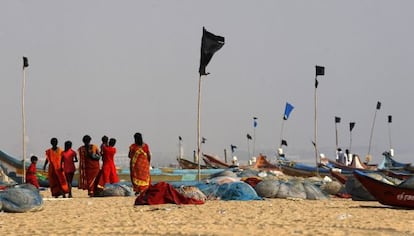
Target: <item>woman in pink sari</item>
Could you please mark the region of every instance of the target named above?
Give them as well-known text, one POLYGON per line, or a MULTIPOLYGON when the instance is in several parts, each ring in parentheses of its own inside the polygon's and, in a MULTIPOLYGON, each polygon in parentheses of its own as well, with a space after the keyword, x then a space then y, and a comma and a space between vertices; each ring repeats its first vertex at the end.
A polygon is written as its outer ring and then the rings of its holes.
POLYGON ((130 145, 128 157, 130 158, 130 175, 133 188, 136 194, 139 194, 146 190, 150 186, 151 182, 150 173, 150 167, 151 155, 149 147, 146 143, 143 142, 142 136, 139 132, 134 135, 134 144, 130 145))

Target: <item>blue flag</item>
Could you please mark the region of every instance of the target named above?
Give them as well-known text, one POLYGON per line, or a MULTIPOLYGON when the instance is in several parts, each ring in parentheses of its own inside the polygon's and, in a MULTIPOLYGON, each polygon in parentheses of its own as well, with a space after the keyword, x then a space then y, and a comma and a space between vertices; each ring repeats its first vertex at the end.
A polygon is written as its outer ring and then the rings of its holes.
POLYGON ((294 108, 290 103, 286 102, 285 110, 283 119, 286 120, 287 120, 291 112, 294 108))
POLYGON ((253 127, 256 128, 258 124, 257 121, 257 117, 253 117, 253 127))

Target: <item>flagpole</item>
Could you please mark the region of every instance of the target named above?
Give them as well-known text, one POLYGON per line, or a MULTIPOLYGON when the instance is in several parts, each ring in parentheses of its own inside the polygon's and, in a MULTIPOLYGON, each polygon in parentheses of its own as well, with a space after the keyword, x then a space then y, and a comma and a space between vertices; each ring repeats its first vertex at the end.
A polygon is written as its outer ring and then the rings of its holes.
POLYGON ((282 119, 281 130, 281 132, 279 144, 279 148, 283 147, 282 146, 283 135, 284 129, 284 123, 285 119, 282 119))
POLYGON ((315 158, 316 168, 317 176, 319 176, 318 161, 317 144, 317 74, 315 77, 315 82, 314 99, 314 140, 315 158))
POLYGON ((352 132, 350 129, 350 139, 349 152, 352 153, 352 150, 351 152, 352 148, 352 132))
POLYGON ((369 142, 369 146, 368 150, 367 159, 366 161, 368 162, 371 157, 371 149, 373 133, 374 129, 375 123, 377 112, 380 108, 381 104, 380 102, 377 102, 377 106, 374 114, 373 122, 372 124, 370 137, 369 142))
POLYGON ((201 143, 200 135, 201 127, 201 121, 200 123, 201 115, 201 85, 202 77, 200 74, 199 78, 198 89, 198 103, 197 122, 197 154, 198 172, 198 181, 202 180, 201 179, 201 170, 200 161, 201 143))
MULTIPOLYGON (((391 133, 391 129, 392 117, 390 114, 388 117, 388 129, 389 139, 390 151, 391 153, 392 148, 391 133)), ((392 153, 391 154, 392 156, 392 153)))
POLYGON ((336 151, 338 148, 338 131, 337 122, 335 122, 335 129, 336 143, 336 151))
POLYGON ((250 146, 249 139, 250 141, 249 137, 249 134, 247 134, 246 138, 247 136, 247 143, 248 155, 249 161, 251 158, 250 150, 250 146))
POLYGON ((22 183, 26 183, 26 138, 26 130, 25 111, 25 96, 26 76, 26 67, 24 62, 23 68, 23 72, 22 91, 21 89, 22 97, 22 101, 21 105, 22 113, 22 139, 23 163, 22 161, 23 167, 23 172, 22 183))

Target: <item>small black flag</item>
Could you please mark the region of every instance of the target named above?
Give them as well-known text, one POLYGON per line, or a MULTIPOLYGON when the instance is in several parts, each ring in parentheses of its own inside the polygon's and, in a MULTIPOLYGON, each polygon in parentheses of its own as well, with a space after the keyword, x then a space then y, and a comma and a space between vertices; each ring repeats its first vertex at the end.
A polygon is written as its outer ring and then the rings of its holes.
POLYGON ((335 117, 335 123, 340 123, 341 122, 341 118, 339 117, 335 117))
POLYGON ((204 144, 205 143, 207 139, 204 137, 202 137, 201 143, 204 144))
POLYGON ((180 142, 181 140, 182 142, 182 137, 181 136, 178 137, 180 142))
POLYGON ((232 144, 230 145, 231 149, 231 152, 234 153, 235 149, 238 147, 232 144))
POLYGON ((315 77, 315 88, 319 87, 318 86, 318 81, 315 77))
POLYGON ((203 27, 203 32, 201 46, 201 52, 200 63, 199 72, 200 76, 203 75, 207 75, 206 70, 205 72, 206 67, 210 61, 213 56, 215 52, 222 48, 224 44, 224 37, 215 35, 209 32, 203 27))
POLYGON ((281 142, 281 146, 284 146, 282 145, 288 146, 287 141, 282 139, 281 142))
POLYGON ((392 123, 392 116, 390 114, 388 117, 388 123, 392 123))
POLYGON ((252 140, 252 138, 250 134, 247 134, 246 136, 248 140, 252 140))
POLYGON ((28 59, 27 57, 23 57, 23 69, 29 66, 28 59))
POLYGON ((323 76, 325 73, 325 67, 316 65, 315 67, 316 69, 316 76, 323 76))
POLYGON ((355 125, 355 122, 350 122, 349 124, 350 132, 351 132, 355 125))
POLYGON ((381 102, 378 101, 376 107, 377 110, 380 110, 381 106, 381 102))

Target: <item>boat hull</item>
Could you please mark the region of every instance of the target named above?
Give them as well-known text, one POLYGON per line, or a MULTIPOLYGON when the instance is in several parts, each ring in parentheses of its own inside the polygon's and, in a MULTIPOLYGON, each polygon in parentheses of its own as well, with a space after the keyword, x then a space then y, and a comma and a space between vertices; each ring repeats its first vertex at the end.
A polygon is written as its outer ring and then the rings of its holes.
POLYGON ((414 189, 402 188, 402 187, 389 184, 383 182, 376 179, 361 171, 355 171, 354 175, 361 183, 381 204, 386 205, 399 207, 410 208, 414 208, 414 189))

